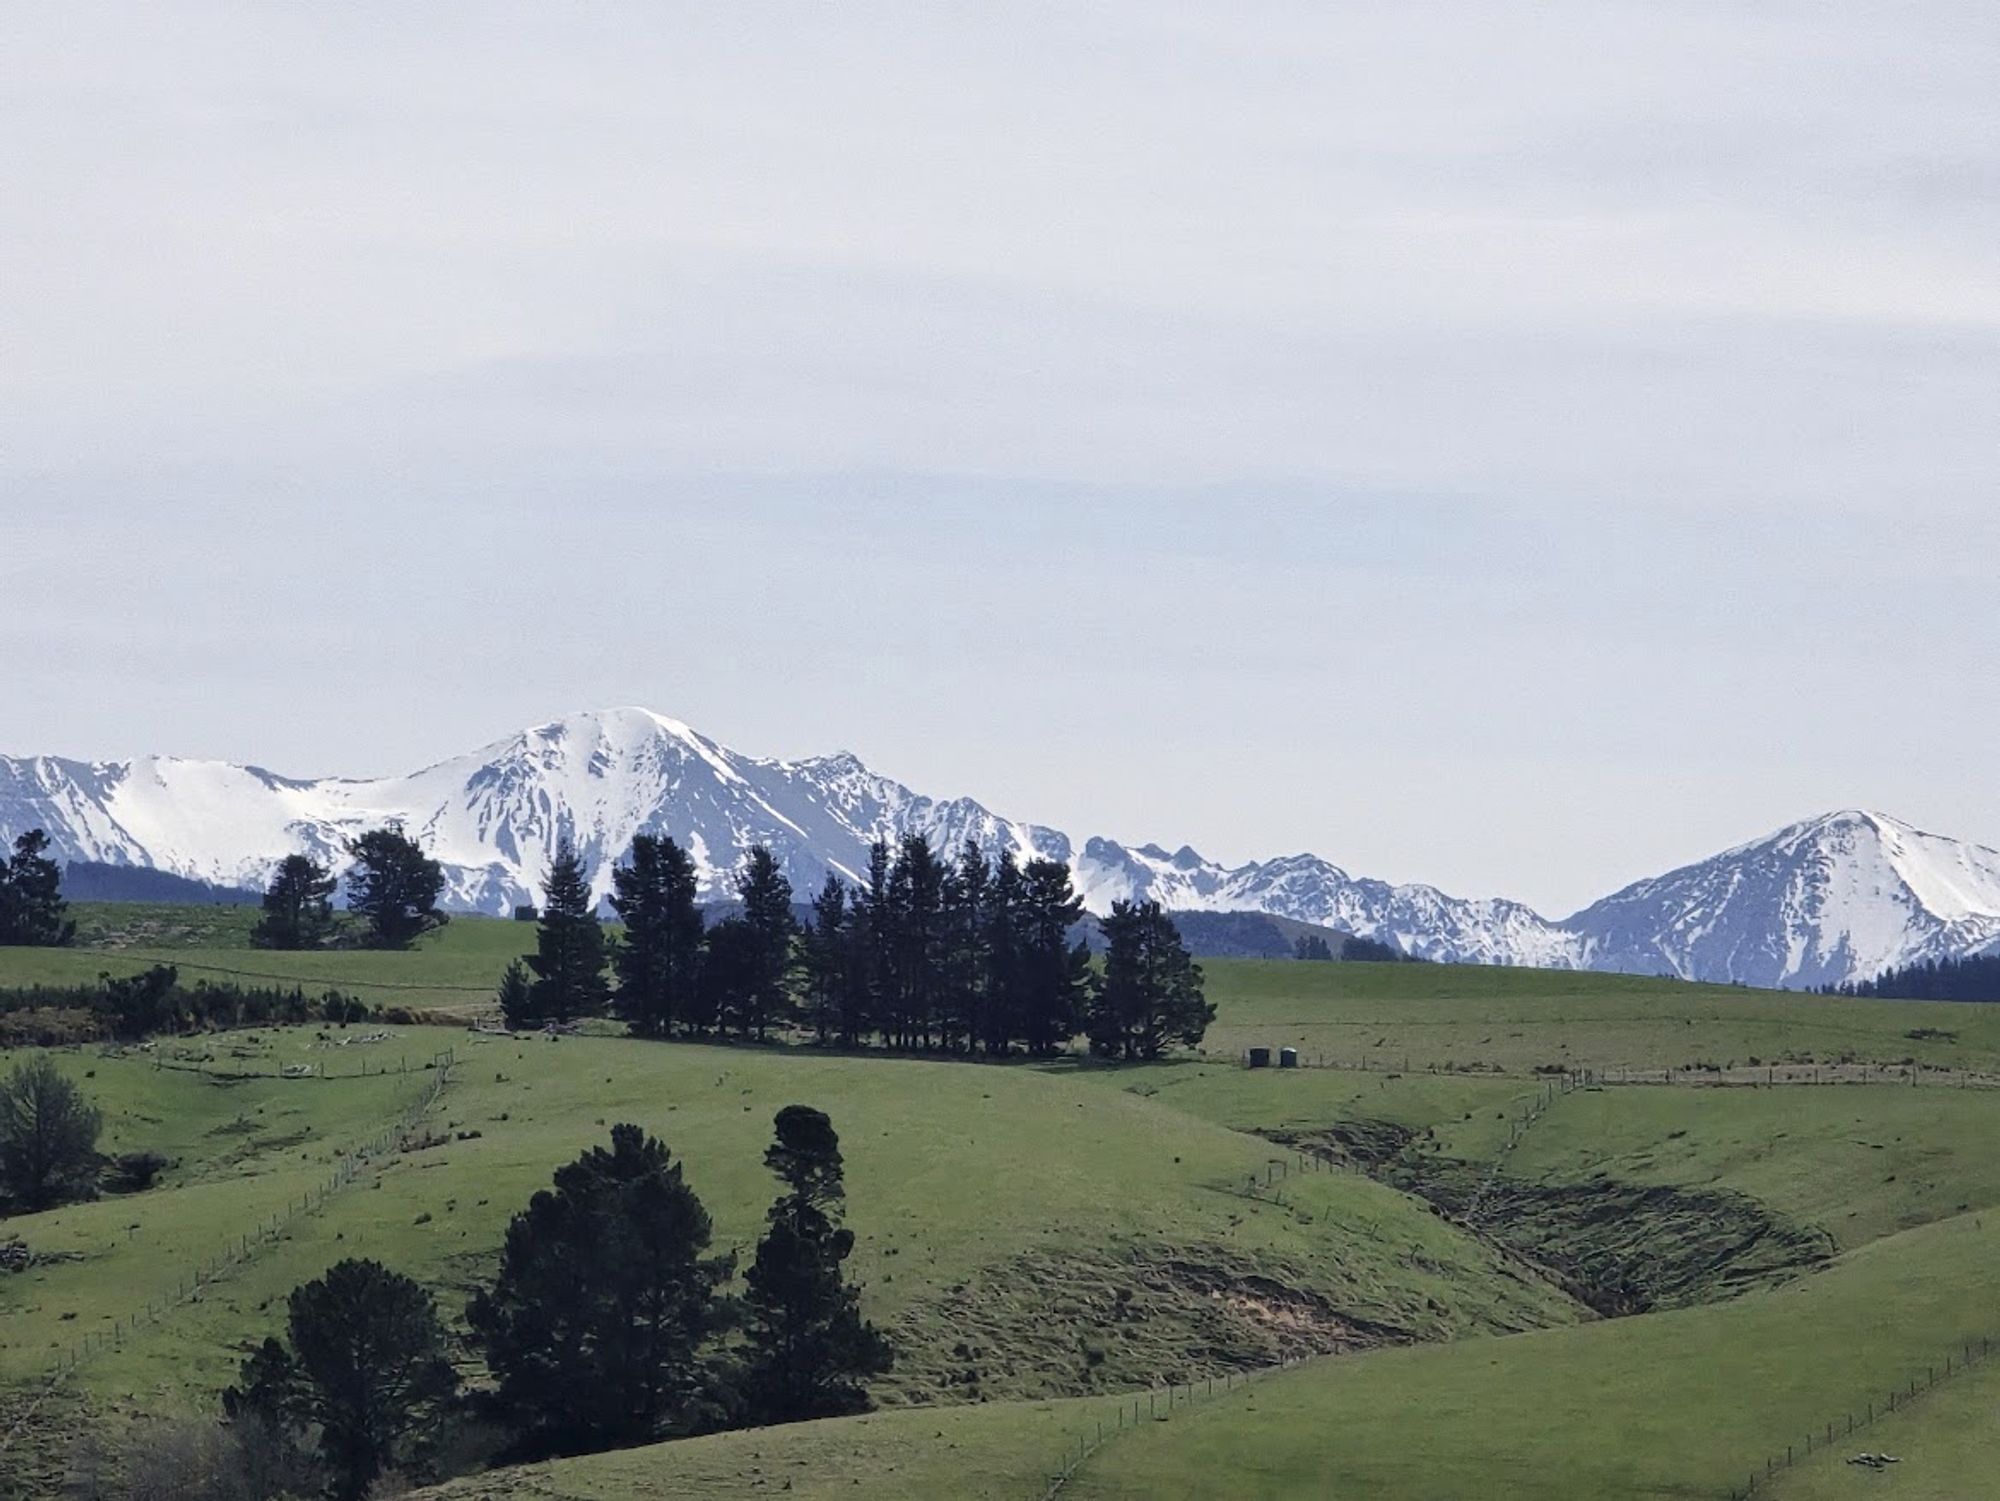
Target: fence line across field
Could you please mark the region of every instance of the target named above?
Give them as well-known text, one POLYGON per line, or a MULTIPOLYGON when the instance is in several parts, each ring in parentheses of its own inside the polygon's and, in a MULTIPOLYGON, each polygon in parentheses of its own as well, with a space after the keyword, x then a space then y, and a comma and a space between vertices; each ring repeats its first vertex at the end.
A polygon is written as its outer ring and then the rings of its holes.
POLYGON ((402 1110, 393 1124, 362 1143, 345 1149, 325 1183, 288 1202, 285 1210, 260 1219, 252 1232, 236 1236, 231 1244, 181 1277, 173 1291, 148 1302, 143 1309, 114 1320, 111 1330, 90 1331, 58 1357, 42 1389, 0 1437, 0 1453, 4 1453, 46 1400, 88 1360, 108 1350, 119 1349, 140 1330, 154 1327, 169 1313, 181 1307, 248 1260, 253 1249, 274 1242, 290 1224, 324 1206, 328 1199, 361 1176, 366 1160, 386 1152, 410 1132, 437 1101, 449 1081, 449 1072, 455 1061, 455 1049, 446 1049, 436 1054, 417 1071, 432 1070, 433 1078, 420 1095, 402 1110))
POLYGON ((1236 1062, 1244 1068, 1281 1073, 1295 1069, 1350 1071, 1395 1076, 1540 1080, 1575 1079, 1581 1087, 1658 1086, 1725 1088, 1834 1086, 1852 1084, 1889 1084, 1957 1088, 2000 1088, 2000 1074, 1921 1064, 1758 1064, 1717 1068, 1699 1067, 1597 1067, 1513 1069, 1473 1064, 1416 1062, 1407 1054, 1401 1060, 1345 1059, 1322 1052, 1307 1053, 1293 1049, 1297 1062, 1275 1067, 1252 1056, 1272 1054, 1273 1048, 1248 1047, 1236 1052, 1236 1062))
MULTIPOLYGON (((1859 1412, 1847 1411, 1841 1417, 1805 1434, 1801 1444, 1787 1444, 1782 1454, 1775 1452, 1767 1456, 1762 1468, 1748 1471, 1745 1485, 1730 1487, 1730 1501, 1746 1501, 1778 1475, 1811 1456, 1835 1448, 1836 1442, 1872 1427, 1875 1422, 1906 1408, 1939 1385, 1983 1363, 1993 1354, 1993 1341, 1987 1337, 1964 1340, 1957 1350, 1946 1354, 1941 1365, 1930 1364, 1922 1378, 1912 1377, 1904 1385, 1890 1389, 1884 1402, 1867 1401, 1859 1412)), ((1868 1456, 1878 1464, 1898 1462, 1884 1457, 1868 1456)), ((1851 1463, 1862 1456, 1850 1456, 1851 1463)))

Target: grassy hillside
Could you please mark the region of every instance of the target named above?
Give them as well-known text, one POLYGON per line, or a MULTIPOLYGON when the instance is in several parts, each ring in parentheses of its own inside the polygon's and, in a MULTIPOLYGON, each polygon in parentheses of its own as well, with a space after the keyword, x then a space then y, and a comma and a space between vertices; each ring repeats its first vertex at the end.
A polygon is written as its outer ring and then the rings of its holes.
MULTIPOLYGON (((159 1149, 174 1161, 154 1190, 7 1221, 0 1231, 60 1258, 0 1279, 0 1432, 79 1336, 119 1328, 120 1344, 88 1360, 7 1456, 51 1484, 73 1435, 164 1410, 208 1411, 246 1348, 279 1325, 284 1294, 343 1255, 375 1255, 428 1283, 453 1321, 494 1260, 506 1219, 566 1160, 628 1118, 664 1137, 713 1213, 721 1246, 748 1249, 774 1188, 760 1161, 774 1111, 795 1100, 828 1109, 843 1134, 865 1307, 903 1346, 878 1415, 592 1457, 460 1482, 460 1497, 697 1495, 1039 1496, 1062 1450, 1116 1412, 1120 1395, 1327 1350, 1331 1357, 1201 1401, 1092 1455, 1068 1495, 1493 1497, 1721 1494, 1767 1454, 1936 1363, 1959 1339, 1996 1334, 2000 1092, 1962 1085, 2000 1064, 2000 1013, 1985 1007, 1842 1001, 1627 978, 1442 966, 1207 962, 1218 1018, 1205 1056, 1141 1067, 965 1063, 587 1038, 501 1039, 451 1028, 281 1029, 55 1055, 107 1112, 106 1150, 159 1149), (1750 1059, 1926 1064, 1917 1083, 1732 1089, 1620 1084, 1551 1095, 1536 1066, 1672 1070, 1714 1062, 1748 1080, 1750 1059), (359 1153, 424 1095, 426 1058, 456 1048, 450 1083, 411 1138, 389 1152, 359 1153), (1371 1067, 1243 1070, 1236 1051, 1285 1044, 1371 1067), (232 1243, 241 1260, 184 1303, 186 1273, 232 1243), (292 1210, 345 1163, 353 1180, 308 1214, 292 1210), (169 1308, 135 1333, 121 1322, 147 1305, 169 1308)), ((167 907, 85 915, 101 948, 0 951, 0 985, 176 962, 190 973, 345 989, 391 1005, 483 1009, 501 967, 533 941, 529 925, 464 920, 405 953, 272 954, 248 949, 245 913, 167 907)), ((1971 1494, 1991 1457, 1975 1420, 1985 1369, 1873 1431, 1867 1445, 1929 1456, 1888 1476, 1814 1464, 1792 1474, 1785 1494, 1843 1496, 1872 1483, 1923 1495, 1971 1494)))
POLYGON ((1106 1426, 1114 1436, 1083 1463, 1063 1495, 1106 1501, 1274 1501, 1344 1494, 1414 1501, 1592 1501, 1628 1496, 1725 1497, 1791 1442, 1803 1457, 1806 1431, 1843 1428, 1834 1457, 1865 1447, 1904 1453, 1902 1469, 1886 1477, 1812 1459, 1774 1494, 1834 1498, 1890 1490, 1923 1498, 1981 1494, 1995 1448, 1988 1412, 1998 1365, 1927 1394, 1914 1409, 1847 1441, 1844 1421, 1987 1332, 2000 1227, 1968 1216, 1884 1240, 1795 1285, 1722 1305, 1558 1329, 1327 1359, 1201 1399, 1120 1432, 1102 1399, 897 1414, 673 1444, 508 1472, 444 1489, 441 1498, 618 1497, 651 1494, 748 1498, 776 1491, 788 1478, 804 1497, 859 1493, 885 1497, 1039 1497, 1064 1448, 1106 1426))
POLYGON ((1866 1247, 1819 1276, 1732 1303, 1458 1345, 1382 1352, 1311 1366, 1193 1410, 1090 1461, 1066 1493, 1081 1498, 1269 1498, 1345 1494, 1445 1501, 1475 1494, 1501 1501, 1645 1495, 1725 1495, 1771 1452, 1885 1395, 1970 1339, 1994 1333, 2000 1216, 1953 1219, 1866 1247))
MULTIPOLYGON (((281 1296, 343 1255, 375 1256, 426 1281, 455 1318, 473 1284, 490 1271, 507 1218, 564 1162, 620 1120, 636 1120, 668 1141, 714 1215, 721 1245, 749 1248, 774 1189, 760 1159, 776 1109, 798 1100, 828 1109, 842 1132, 866 1306, 904 1348, 883 1400, 908 1403, 1103 1391, 1263 1364, 1281 1354, 1568 1322, 1576 1305, 1409 1198, 1356 1174, 1322 1173, 1293 1180, 1282 1205, 1246 1194, 1278 1151, 1266 1142, 1082 1079, 1027 1069, 639 1043, 614 1038, 508 1041, 416 1029, 371 1048, 379 1060, 397 1059, 412 1042, 453 1042, 461 1062, 426 1127, 442 1141, 386 1155, 321 1211, 296 1219, 214 1289, 81 1368, 73 1388, 105 1410, 212 1402, 247 1347, 277 1327, 281 1296)), ((0 1375, 22 1390, 72 1340, 177 1291, 189 1266, 323 1181, 342 1149, 376 1132, 425 1081, 422 1074, 233 1081, 90 1050, 63 1059, 113 1119, 118 1144, 156 1140, 181 1160, 163 1188, 7 1222, 35 1250, 83 1254, 0 1282, 0 1375)), ((351 1059, 335 1034, 299 1029, 235 1038, 220 1066, 264 1071, 291 1059, 351 1059)))

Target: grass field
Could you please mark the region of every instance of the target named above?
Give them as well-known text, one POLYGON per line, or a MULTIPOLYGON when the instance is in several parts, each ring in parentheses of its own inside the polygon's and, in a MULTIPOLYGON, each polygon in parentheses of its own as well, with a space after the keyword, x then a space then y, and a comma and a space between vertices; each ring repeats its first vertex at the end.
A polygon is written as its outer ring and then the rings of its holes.
MULTIPOLYGON (((324 1206, 294 1218, 198 1296, 87 1361, 30 1429, 35 1475, 53 1477, 70 1436, 157 1412, 210 1410, 245 1349, 278 1326, 284 1294, 343 1255, 375 1255, 432 1286, 451 1321, 492 1264, 506 1221, 562 1162, 628 1118, 664 1137, 715 1217, 719 1245, 748 1249, 774 1188, 760 1157, 775 1110, 796 1100, 828 1109, 843 1134, 864 1304, 903 1349, 876 1416, 684 1442, 464 1480, 446 1493, 464 1497, 752 1496, 1031 1497, 1125 1394, 1322 1350, 1340 1352, 1122 1433, 1086 1461, 1066 1493, 1079 1496, 1722 1496, 1774 1450, 1922 1371, 1962 1339, 2000 1333, 1998 1091, 1955 1085, 2000 1061, 2000 1017, 1987 1008, 1842 1001, 1614 977, 1458 968, 1211 961, 1206 967, 1219 1014, 1205 1057, 1139 1067, 995 1065, 590 1038, 501 1039, 450 1028, 278 1029, 169 1043, 149 1053, 84 1047, 55 1055, 106 1110, 106 1151, 155 1148, 175 1161, 155 1189, 5 1222, 36 1251, 80 1254, 0 1279, 0 1426, 74 1340, 178 1294, 188 1269, 294 1205, 423 1095, 431 1054, 456 1049, 449 1085, 408 1148, 375 1155, 324 1206), (1826 1269, 1684 1278, 1693 1306, 1606 1321, 1539 1259, 1579 1223, 1624 1256, 1707 1257, 1734 1231, 1699 1233, 1713 1204, 1743 1204, 1787 1235, 1823 1238, 1826 1269), (1518 1122, 1547 1089, 1535 1066, 1653 1069, 1755 1058, 1931 1064, 1918 1084, 1717 1088, 1623 1085, 1558 1094, 1522 1133, 1518 1122), (1235 1052, 1285 1044, 1372 1067, 1247 1071, 1235 1052), (1618 1206, 1664 1192, 1671 1235, 1618 1206), (1574 1218, 1597 1189, 1614 1190, 1601 1227, 1574 1218), (1456 1220, 1474 1184, 1488 1208, 1469 1228, 1456 1220), (1539 1194, 1572 1214, 1533 1222, 1539 1194), (1298 1154, 1324 1151, 1349 1165, 1330 1172, 1298 1154)), ((94 919, 101 949, 0 952, 0 985, 176 961, 191 973, 339 988, 390 1004, 481 1010, 500 968, 533 940, 526 924, 458 922, 406 954, 255 952, 241 910, 155 908, 94 919)), ((1982 1368, 1872 1431, 1867 1447, 1910 1451, 1894 1473, 1814 1463, 1791 1472, 1780 1495, 1970 1495, 1994 1456, 1976 1416, 1997 1375, 1982 1368)))

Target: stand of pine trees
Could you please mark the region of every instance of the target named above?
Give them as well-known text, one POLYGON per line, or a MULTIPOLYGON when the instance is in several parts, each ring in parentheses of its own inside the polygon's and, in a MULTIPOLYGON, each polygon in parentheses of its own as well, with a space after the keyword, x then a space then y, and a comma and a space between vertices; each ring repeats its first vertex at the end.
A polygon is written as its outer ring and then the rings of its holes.
POLYGON ((1018 1052, 1053 1055, 1085 1028, 1094 993, 1088 947, 1070 936, 1085 913, 1065 864, 1040 859, 1021 866, 1008 851, 992 862, 971 842, 948 862, 917 835, 895 845, 875 844, 866 881, 853 890, 832 875, 811 903, 811 920, 801 929, 793 917, 793 890, 769 850, 753 849, 737 887, 743 910, 702 931, 691 862, 672 840, 647 838, 615 880, 626 931, 614 961, 620 981, 614 1007, 641 1036, 765 1035, 799 1025, 823 1045, 997 1056, 1018 1052))
POLYGON ((1094 973, 1088 946, 1073 935, 1086 913, 1066 865, 1049 859, 1019 863, 1010 850, 991 860, 970 840, 948 862, 919 835, 873 845, 866 880, 853 888, 830 874, 802 926, 795 916, 792 887, 769 848, 753 848, 735 885, 741 908, 708 926, 698 904, 694 861, 670 836, 641 835, 613 877, 612 906, 625 924, 617 937, 601 929, 578 856, 559 850, 546 885, 536 953, 504 975, 496 1000, 511 1026, 613 1012, 638 1036, 755 1039, 802 1027, 822 1046, 982 1056, 1053 1056, 1083 1033, 1103 1057, 1153 1059, 1173 1043, 1197 1043, 1214 1013, 1202 996, 1202 979, 1171 920, 1154 904, 1122 904, 1100 923, 1108 948, 1103 977, 1094 973))

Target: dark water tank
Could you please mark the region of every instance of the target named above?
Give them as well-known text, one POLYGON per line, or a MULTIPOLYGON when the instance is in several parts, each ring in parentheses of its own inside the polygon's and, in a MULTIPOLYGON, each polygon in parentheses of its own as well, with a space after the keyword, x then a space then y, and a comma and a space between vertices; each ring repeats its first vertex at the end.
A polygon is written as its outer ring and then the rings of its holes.
POLYGON ((1298 1067, 1299 1057, 1297 1048, 1291 1047, 1284 1047, 1280 1049, 1279 1060, 1279 1067, 1286 1069, 1294 1069, 1298 1067))

